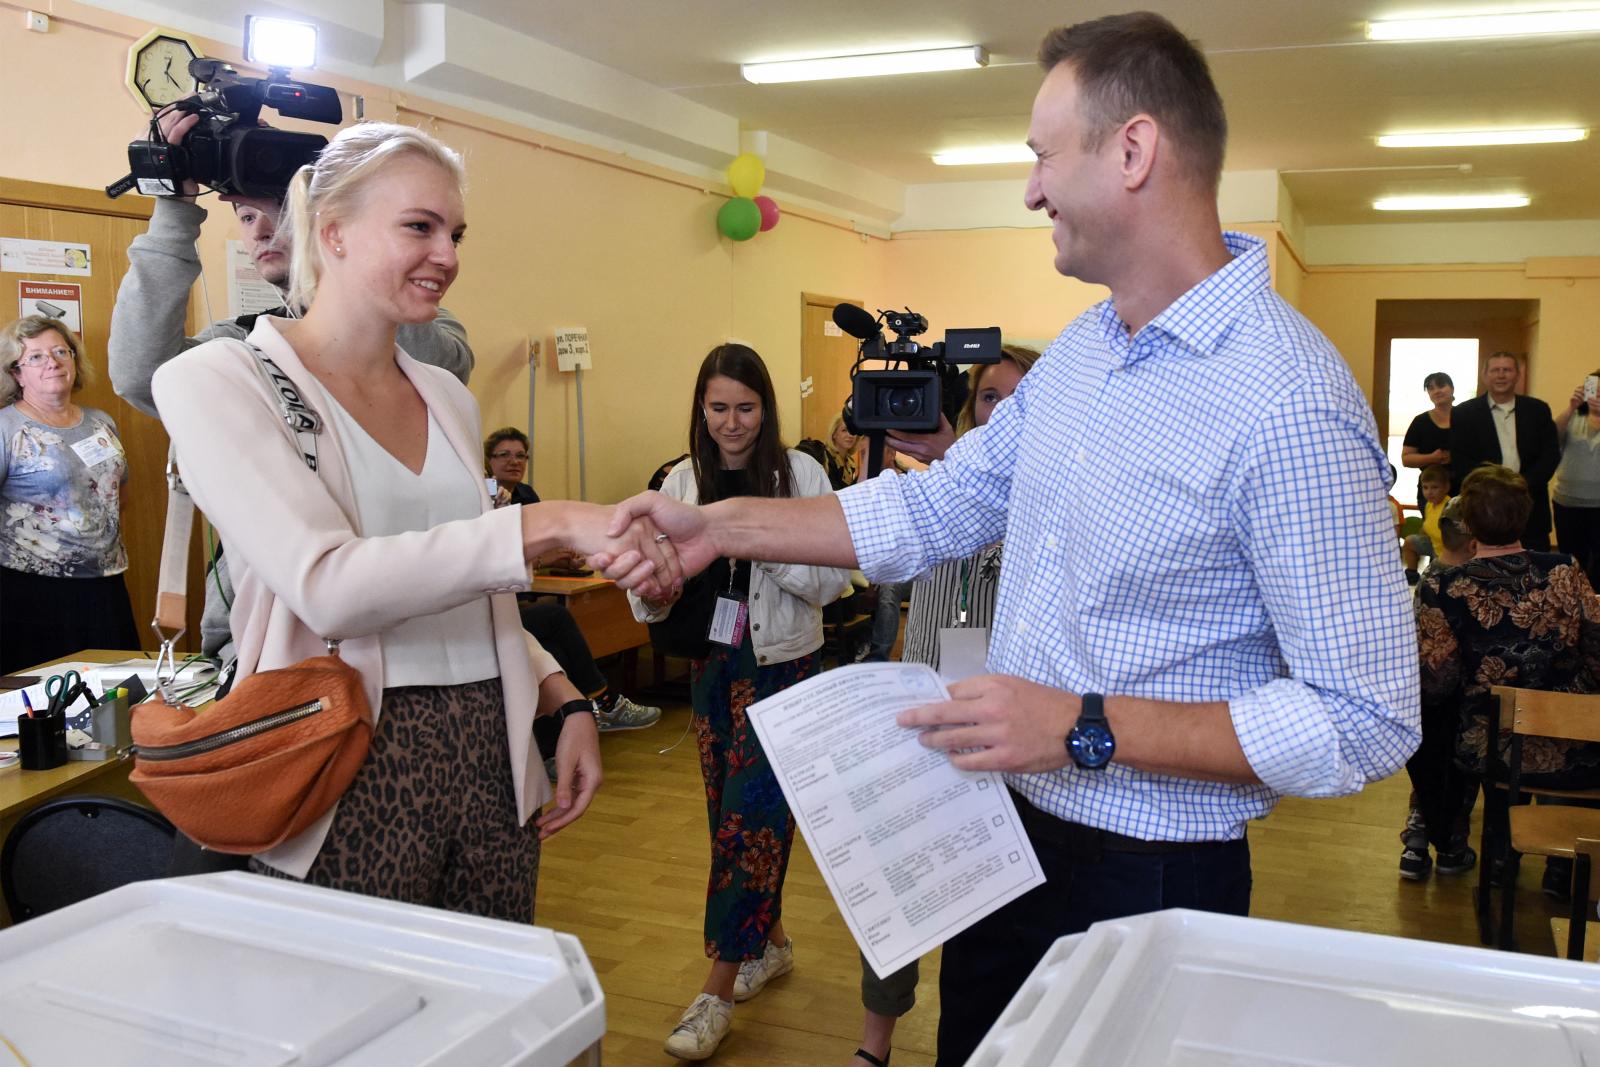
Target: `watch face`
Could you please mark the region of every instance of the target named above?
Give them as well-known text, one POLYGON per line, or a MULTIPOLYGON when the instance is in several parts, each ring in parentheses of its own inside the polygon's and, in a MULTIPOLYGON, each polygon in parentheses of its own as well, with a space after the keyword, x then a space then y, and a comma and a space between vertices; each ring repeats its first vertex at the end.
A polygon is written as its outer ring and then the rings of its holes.
POLYGON ((162 36, 151 41, 139 51, 134 67, 134 81, 139 91, 154 110, 194 93, 198 87, 188 71, 188 62, 196 56, 185 41, 162 36))
POLYGON ((1069 752, 1077 765, 1090 769, 1104 768, 1114 756, 1115 742, 1109 729, 1099 724, 1079 724, 1070 732, 1067 743, 1069 752))

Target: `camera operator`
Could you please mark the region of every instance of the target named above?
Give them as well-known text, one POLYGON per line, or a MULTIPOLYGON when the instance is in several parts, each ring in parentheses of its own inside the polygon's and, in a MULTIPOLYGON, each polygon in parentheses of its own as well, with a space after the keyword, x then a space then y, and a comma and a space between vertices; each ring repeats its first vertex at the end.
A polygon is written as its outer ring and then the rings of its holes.
MULTIPOLYGON (((216 337, 247 339, 257 314, 217 321, 191 338, 182 334, 189 293, 201 269, 196 245, 207 211, 195 202, 198 186, 186 180, 177 195, 157 198, 148 231, 135 239, 128 248, 129 269, 119 289, 112 315, 108 345, 109 373, 116 392, 139 410, 159 418, 150 385, 156 370, 179 353, 216 337)), ((281 202, 272 198, 225 195, 221 198, 232 205, 246 249, 259 274, 282 292, 289 283, 288 234, 276 234, 281 202)), ((417 360, 444 368, 466 383, 475 361, 463 325, 442 307, 432 323, 400 326, 397 335, 397 345, 417 360)), ((227 615, 233 592, 221 558, 206 585, 206 600, 202 626, 202 651, 227 661, 233 650, 227 615)), ((201 117, 172 109, 158 119, 163 137, 179 146, 201 117)), ((286 306, 260 313, 286 317, 286 306)))

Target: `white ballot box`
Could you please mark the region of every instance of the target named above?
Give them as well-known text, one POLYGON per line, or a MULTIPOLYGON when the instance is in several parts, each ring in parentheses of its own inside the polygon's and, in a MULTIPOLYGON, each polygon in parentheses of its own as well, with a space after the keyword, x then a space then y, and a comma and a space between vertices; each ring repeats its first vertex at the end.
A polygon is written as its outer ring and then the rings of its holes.
POLYGON ((226 1064, 235 1067, 421 1067, 548 1067, 597 1062, 604 1023, 604 996, 577 938, 536 927, 468 916, 241 873, 224 873, 130 885, 0 931, 0 1066, 23 1063, 36 1067, 195 1067, 226 1064))
POLYGON ((1268 921, 1175 910, 1096 924, 1087 933, 1058 939, 968 1062, 969 1067, 1062 1067, 1066 1065, 1196 1067, 1416 1067, 1420 1064, 1575 1066, 1600 1063, 1600 969, 1592 964, 1268 921))

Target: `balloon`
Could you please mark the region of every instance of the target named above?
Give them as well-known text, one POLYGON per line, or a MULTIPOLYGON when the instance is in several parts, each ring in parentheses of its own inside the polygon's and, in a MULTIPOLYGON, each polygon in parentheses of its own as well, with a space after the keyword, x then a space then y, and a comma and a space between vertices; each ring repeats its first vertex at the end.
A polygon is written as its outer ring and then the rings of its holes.
POLYGON ((760 212, 760 232, 767 232, 776 226, 780 218, 780 208, 772 198, 763 195, 753 198, 760 212))
POLYGON ((746 152, 736 157, 728 167, 727 174, 730 186, 738 197, 747 198, 755 196, 764 184, 765 170, 763 162, 756 154, 746 152))
POLYGON ((737 197, 729 200, 718 210, 717 221, 719 232, 735 241, 745 241, 754 236, 760 229, 762 220, 761 210, 752 199, 737 197))

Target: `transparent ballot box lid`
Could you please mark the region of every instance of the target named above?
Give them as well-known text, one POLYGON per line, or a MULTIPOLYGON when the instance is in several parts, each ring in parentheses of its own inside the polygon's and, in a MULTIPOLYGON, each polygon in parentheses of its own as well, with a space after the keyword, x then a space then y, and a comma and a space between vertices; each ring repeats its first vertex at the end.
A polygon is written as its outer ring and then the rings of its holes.
POLYGON ((576 938, 539 928, 401 904, 239 872, 132 884, 0 931, 0 1066, 77 1067, 94 1064, 159 1067, 321 1067, 496 1067, 568 1064, 598 1044, 604 1030, 604 1000, 594 973, 576 938))
POLYGON ((1134 1067, 1416 1067, 1420 1064, 1503 1064, 1559 1067, 1600 1064, 1600 969, 1592 964, 1260 920, 1176 910, 1101 923, 1055 943, 985 1038, 967 1067, 1134 1067))

